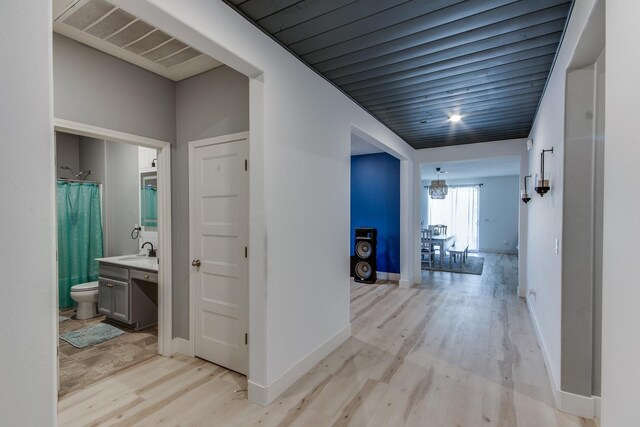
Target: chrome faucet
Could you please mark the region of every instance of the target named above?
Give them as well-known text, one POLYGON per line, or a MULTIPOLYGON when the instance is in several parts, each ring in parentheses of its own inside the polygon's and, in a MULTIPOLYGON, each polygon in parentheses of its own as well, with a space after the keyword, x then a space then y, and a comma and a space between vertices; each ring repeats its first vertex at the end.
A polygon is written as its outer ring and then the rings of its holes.
POLYGON ((148 252, 148 257, 156 257, 156 249, 154 249, 153 245, 150 241, 146 241, 142 246, 143 249, 148 243, 151 247, 148 252))

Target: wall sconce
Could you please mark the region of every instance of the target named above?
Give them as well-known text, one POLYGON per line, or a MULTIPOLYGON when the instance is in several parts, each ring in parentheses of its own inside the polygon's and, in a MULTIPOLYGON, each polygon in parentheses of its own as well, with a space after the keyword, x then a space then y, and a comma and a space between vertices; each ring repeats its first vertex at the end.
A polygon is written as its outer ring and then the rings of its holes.
POLYGON ((544 166, 544 156, 547 151, 553 153, 553 148, 546 150, 543 149, 541 153, 541 167, 540 176, 536 175, 536 183, 535 190, 542 198, 550 189, 548 176, 545 175, 544 166))
POLYGON ((531 199, 531 198, 528 192, 527 185, 527 178, 532 178, 532 175, 528 175, 524 177, 524 188, 521 192, 521 199, 526 205, 531 199))

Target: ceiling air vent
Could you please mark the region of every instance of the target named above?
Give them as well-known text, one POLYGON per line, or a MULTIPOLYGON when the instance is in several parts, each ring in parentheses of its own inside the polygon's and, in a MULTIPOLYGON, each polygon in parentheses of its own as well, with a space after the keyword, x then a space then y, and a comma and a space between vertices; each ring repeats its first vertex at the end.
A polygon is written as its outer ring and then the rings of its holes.
POLYGON ((62 34, 162 75, 173 80, 180 80, 221 65, 220 63, 136 17, 104 0, 80 0, 67 7, 54 21, 54 31, 62 34))

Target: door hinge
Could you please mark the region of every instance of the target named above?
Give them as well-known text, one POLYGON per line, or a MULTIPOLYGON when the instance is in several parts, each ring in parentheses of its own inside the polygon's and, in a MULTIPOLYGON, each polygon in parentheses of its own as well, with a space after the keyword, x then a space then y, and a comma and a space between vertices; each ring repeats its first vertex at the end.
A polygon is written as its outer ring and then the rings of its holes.
POLYGON ((248 345, 248 335, 249 334, 245 333, 245 345, 248 345))
POLYGON ((245 258, 248 258, 248 249, 247 247, 243 248, 245 249, 245 258))
POLYGON ((244 161, 244 166, 246 172, 248 169, 248 161, 246 158, 244 161))

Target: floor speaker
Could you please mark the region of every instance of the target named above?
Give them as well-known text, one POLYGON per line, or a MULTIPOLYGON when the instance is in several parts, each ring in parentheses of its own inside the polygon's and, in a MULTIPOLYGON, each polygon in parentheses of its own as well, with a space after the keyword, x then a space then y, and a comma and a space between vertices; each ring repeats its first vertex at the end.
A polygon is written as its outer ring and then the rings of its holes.
POLYGON ((364 283, 375 283, 377 278, 376 275, 376 254, 377 232, 376 228, 357 228, 355 231, 354 256, 355 265, 354 266, 354 281, 364 283))

